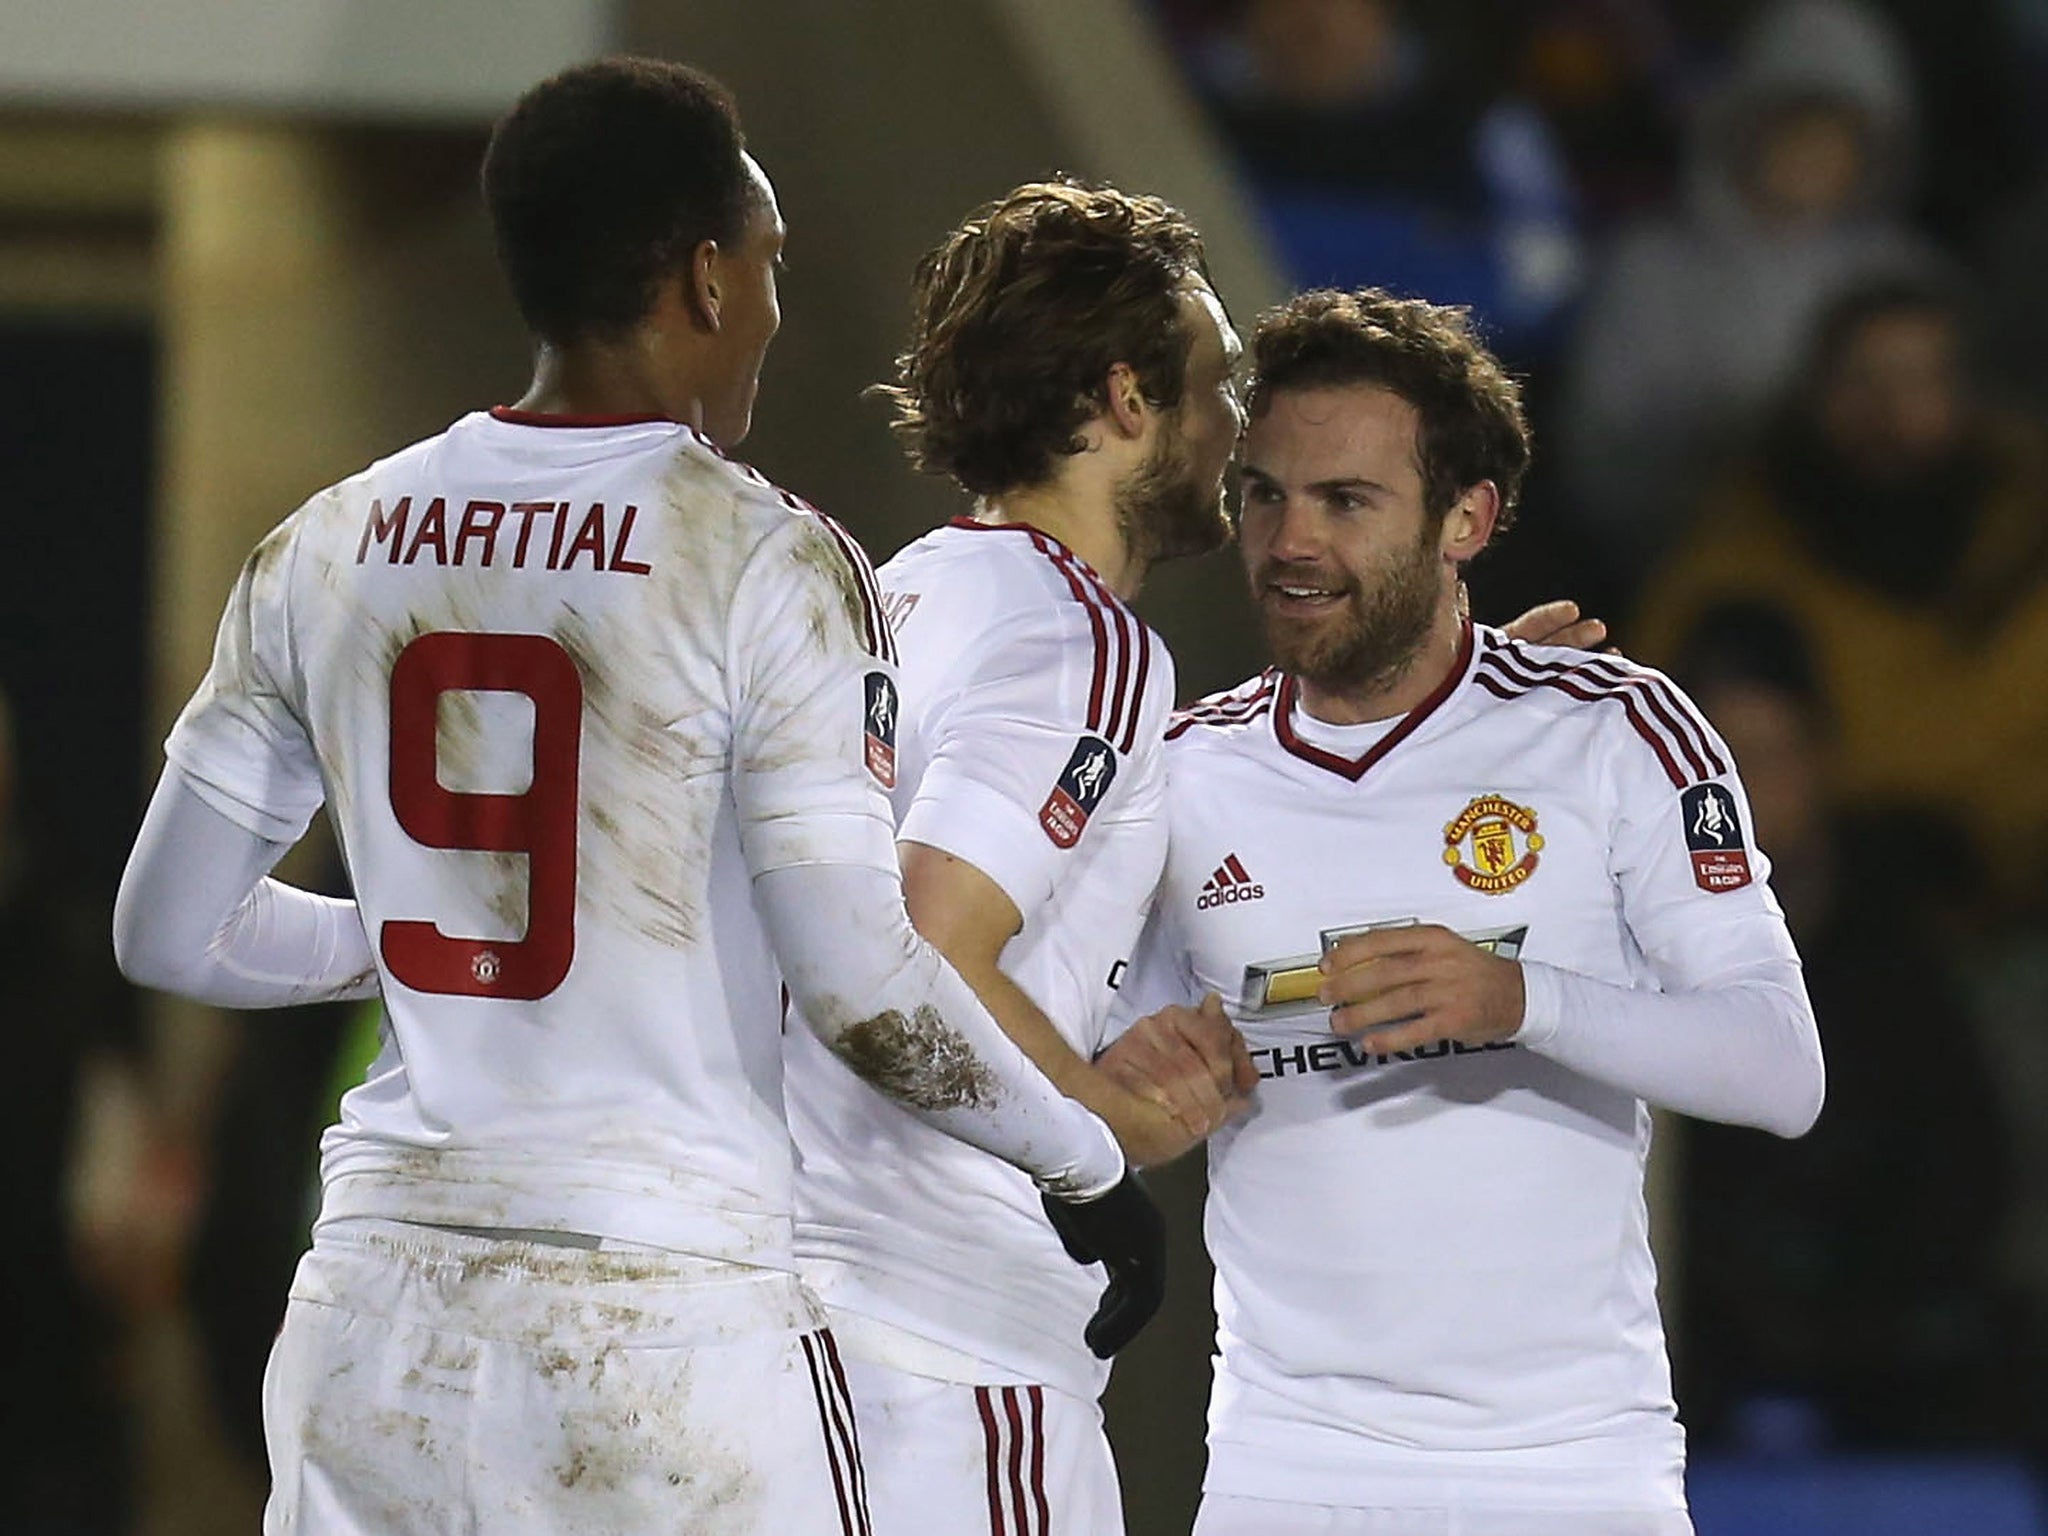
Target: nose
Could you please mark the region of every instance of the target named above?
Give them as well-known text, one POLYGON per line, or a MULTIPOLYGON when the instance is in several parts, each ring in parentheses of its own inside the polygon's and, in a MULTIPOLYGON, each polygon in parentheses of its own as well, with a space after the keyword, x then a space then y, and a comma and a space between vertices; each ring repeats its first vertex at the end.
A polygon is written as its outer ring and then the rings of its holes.
POLYGON ((1309 498, 1291 494, 1277 508, 1268 553, 1271 559, 1284 562, 1312 562, 1319 559, 1325 548, 1322 520, 1309 498))

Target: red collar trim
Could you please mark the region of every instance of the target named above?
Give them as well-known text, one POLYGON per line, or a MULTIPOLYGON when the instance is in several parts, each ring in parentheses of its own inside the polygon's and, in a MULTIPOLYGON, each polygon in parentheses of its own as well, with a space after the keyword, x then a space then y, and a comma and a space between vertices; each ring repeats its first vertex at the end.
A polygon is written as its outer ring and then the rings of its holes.
POLYGON ((657 413, 614 415, 583 415, 537 412, 500 405, 490 408, 488 413, 494 420, 515 425, 550 428, 606 428, 656 423, 677 424, 673 419, 657 413))
POLYGON ((1471 667, 1474 645, 1472 625, 1468 619, 1463 625, 1457 661, 1436 690, 1402 718, 1391 731, 1360 757, 1348 758, 1303 741, 1292 726, 1292 714, 1299 695, 1298 680, 1291 675, 1283 676, 1273 703, 1272 716, 1276 737, 1285 751, 1313 765, 1355 782, 1416 730, 1452 695, 1471 667))

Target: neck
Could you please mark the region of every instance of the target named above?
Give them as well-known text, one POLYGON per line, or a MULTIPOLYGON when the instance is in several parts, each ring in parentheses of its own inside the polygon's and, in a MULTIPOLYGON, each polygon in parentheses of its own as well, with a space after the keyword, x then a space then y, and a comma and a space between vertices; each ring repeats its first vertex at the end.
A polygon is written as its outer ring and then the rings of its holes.
POLYGON ((515 407, 538 414, 599 417, 658 416, 703 429, 702 393, 687 379, 666 378, 651 366, 636 334, 617 342, 586 341, 566 345, 540 344, 530 386, 515 407))
POLYGON ((1101 576, 1117 595, 1127 601, 1135 597, 1147 573, 1148 565, 1129 548, 1109 497, 1092 497, 1070 486, 1054 485, 1010 491, 981 501, 974 514, 978 521, 993 523, 1025 523, 1062 542, 1101 576))
POLYGON ((1310 718, 1332 725, 1363 724, 1409 714, 1438 691, 1457 667, 1464 644, 1465 623, 1453 602, 1439 605, 1428 632, 1407 659, 1383 675, 1355 685, 1332 685, 1299 679, 1299 698, 1310 718))

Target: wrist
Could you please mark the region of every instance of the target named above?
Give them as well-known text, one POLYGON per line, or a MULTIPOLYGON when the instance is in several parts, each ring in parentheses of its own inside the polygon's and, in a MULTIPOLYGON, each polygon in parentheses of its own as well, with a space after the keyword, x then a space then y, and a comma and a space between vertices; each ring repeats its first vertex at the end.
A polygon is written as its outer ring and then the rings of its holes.
POLYGON ((1084 1202, 1098 1198, 1120 1183, 1130 1167, 1118 1139, 1104 1120, 1077 1104, 1073 1105, 1076 1143, 1070 1158, 1063 1164, 1037 1174, 1034 1180, 1042 1193, 1063 1200, 1084 1202))
POLYGON ((1556 1037, 1561 1023, 1561 995, 1557 972, 1551 967, 1524 961, 1516 961, 1521 980, 1522 1010, 1520 1025, 1505 1038, 1528 1048, 1540 1050, 1556 1037))

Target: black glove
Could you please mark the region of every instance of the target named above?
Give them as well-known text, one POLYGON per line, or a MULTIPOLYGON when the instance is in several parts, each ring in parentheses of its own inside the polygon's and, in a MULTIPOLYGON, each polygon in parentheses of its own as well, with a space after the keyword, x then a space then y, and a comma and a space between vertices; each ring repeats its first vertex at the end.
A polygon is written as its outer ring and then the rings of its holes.
POLYGON ((1104 1263, 1110 1279, 1097 1309, 1084 1331, 1085 1342, 1098 1358, 1108 1359, 1130 1342, 1156 1313, 1165 1297, 1165 1229, 1161 1213, 1133 1169, 1106 1193, 1088 1201, 1071 1201, 1045 1194, 1043 1201, 1047 1214, 1069 1255, 1079 1264, 1104 1263))

